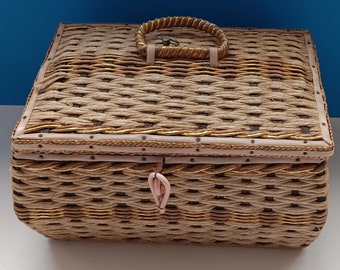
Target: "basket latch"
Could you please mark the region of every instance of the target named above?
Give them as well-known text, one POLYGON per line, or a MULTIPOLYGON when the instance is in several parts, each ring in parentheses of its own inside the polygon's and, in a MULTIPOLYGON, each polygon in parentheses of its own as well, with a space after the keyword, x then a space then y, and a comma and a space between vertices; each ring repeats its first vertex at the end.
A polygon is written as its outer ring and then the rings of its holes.
POLYGON ((170 196, 171 188, 170 184, 166 177, 160 173, 162 172, 165 160, 165 157, 163 157, 163 161, 158 165, 158 170, 149 174, 148 179, 149 186, 156 204, 161 214, 165 213, 165 207, 170 196))
POLYGON ((180 42, 177 40, 171 37, 167 36, 158 36, 158 37, 162 42, 164 46, 168 46, 172 45, 176 46, 176 47, 180 45, 180 42))

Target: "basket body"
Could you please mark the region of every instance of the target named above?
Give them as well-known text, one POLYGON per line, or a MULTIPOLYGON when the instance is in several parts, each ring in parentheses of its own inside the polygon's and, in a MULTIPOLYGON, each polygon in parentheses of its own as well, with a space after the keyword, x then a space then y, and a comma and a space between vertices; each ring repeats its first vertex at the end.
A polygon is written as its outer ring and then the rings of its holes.
MULTIPOLYGON (((12 169, 15 212, 20 220, 47 237, 62 239, 90 239, 163 243, 172 242, 298 247, 309 245, 319 234, 326 220, 328 181, 327 163, 334 147, 315 51, 310 35, 307 31, 288 30, 238 29, 223 28, 229 39, 229 55, 220 60, 217 67, 210 67, 206 60, 180 59, 156 59, 155 64, 149 65, 137 54, 134 35, 138 26, 122 24, 61 24, 36 80, 24 112, 13 133, 12 142, 13 152, 12 169), (171 193, 164 214, 159 212, 152 198, 147 180, 149 173, 159 170, 160 162, 163 174, 171 183, 171 193)), ((177 38, 186 45, 213 46, 215 40, 208 35, 191 29, 161 30, 177 38)), ((159 33, 155 32, 145 38, 151 43, 159 33)))
POLYGON ((164 171, 172 185, 172 193, 165 214, 160 214, 153 201, 146 179, 149 172, 154 170, 154 166, 136 163, 122 163, 100 162, 96 163, 72 162, 65 164, 61 162, 43 162, 23 160, 15 160, 13 166, 15 211, 21 220, 37 231, 49 237, 59 239, 83 239, 151 242, 157 243, 178 242, 209 244, 232 244, 262 246, 302 247, 311 243, 319 234, 326 220, 327 208, 328 177, 326 163, 318 164, 301 164, 297 166, 290 164, 224 165, 220 166, 208 165, 193 165, 176 164, 167 167, 164 171))

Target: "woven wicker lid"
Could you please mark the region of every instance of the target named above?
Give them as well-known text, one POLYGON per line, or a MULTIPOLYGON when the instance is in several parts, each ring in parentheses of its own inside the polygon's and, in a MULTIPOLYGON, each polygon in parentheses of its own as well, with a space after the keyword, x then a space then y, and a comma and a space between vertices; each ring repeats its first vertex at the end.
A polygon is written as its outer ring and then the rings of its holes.
MULTIPOLYGON (((222 28, 229 41, 228 56, 218 59, 218 67, 210 67, 209 60, 184 58, 156 58, 154 65, 147 65, 145 57, 141 56, 136 49, 136 33, 140 26, 127 24, 61 24, 35 82, 28 102, 12 138, 14 156, 21 157, 29 155, 33 158, 51 158, 61 154, 91 159, 101 156, 127 155, 148 156, 157 156, 161 155, 191 157, 235 157, 241 162, 270 157, 292 159, 299 162, 305 159, 320 161, 332 154, 334 145, 314 46, 309 32, 300 30, 246 29, 222 28)), ((219 46, 218 41, 214 36, 196 29, 181 27, 174 27, 152 32, 145 36, 146 42, 161 48, 161 41, 157 37, 164 34, 178 40, 183 48, 202 48, 219 46)))

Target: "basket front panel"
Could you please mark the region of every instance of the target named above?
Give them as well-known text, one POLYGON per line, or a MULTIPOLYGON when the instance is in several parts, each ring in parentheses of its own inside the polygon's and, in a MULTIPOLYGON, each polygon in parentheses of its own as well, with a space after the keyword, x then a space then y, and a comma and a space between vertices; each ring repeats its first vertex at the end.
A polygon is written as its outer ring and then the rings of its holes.
POLYGON ((163 171, 171 184, 172 190, 165 214, 161 215, 157 210, 147 183, 147 175, 156 168, 153 164, 98 162, 89 163, 83 162, 44 162, 13 159, 12 164, 15 210, 20 220, 46 236, 61 239, 94 239, 122 241, 164 242, 187 242, 211 244, 230 244, 301 247, 310 244, 318 235, 326 219, 327 211, 327 194, 328 186, 327 163, 315 164, 252 164, 204 165, 168 164, 163 171))

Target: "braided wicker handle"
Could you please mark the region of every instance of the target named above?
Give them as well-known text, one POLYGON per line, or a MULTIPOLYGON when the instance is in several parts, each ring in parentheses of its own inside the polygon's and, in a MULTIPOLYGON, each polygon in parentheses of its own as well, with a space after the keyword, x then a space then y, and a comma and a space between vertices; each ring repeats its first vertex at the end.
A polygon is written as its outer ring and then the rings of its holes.
MULTIPOLYGON (((194 28, 210 34, 216 38, 218 42, 217 53, 218 59, 225 57, 228 52, 228 40, 223 30, 214 24, 204 20, 192 17, 176 16, 174 17, 166 17, 152 20, 142 24, 136 32, 136 42, 137 50, 142 56, 146 56, 147 52, 147 45, 145 40, 146 34, 160 29, 176 27, 181 27, 194 28)), ((203 59, 209 59, 210 55, 210 49, 201 47, 177 47, 164 46, 160 47, 156 47, 155 56, 161 58, 180 58, 203 59)))

